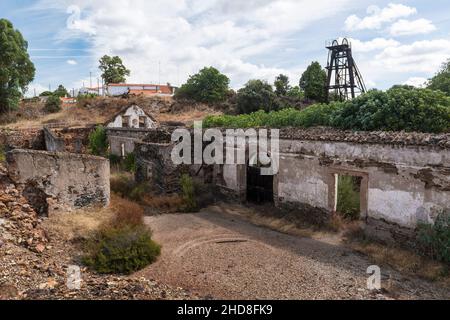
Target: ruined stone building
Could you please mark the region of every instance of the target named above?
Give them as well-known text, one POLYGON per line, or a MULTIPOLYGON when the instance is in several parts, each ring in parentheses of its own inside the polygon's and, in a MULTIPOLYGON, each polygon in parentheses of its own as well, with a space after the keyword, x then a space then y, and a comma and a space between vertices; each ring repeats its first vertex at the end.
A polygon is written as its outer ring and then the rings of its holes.
POLYGON ((108 128, 122 128, 145 129, 150 129, 158 127, 157 121, 149 114, 139 107, 135 105, 126 107, 121 110, 113 116, 110 120, 106 122, 105 126, 108 128))
MULTIPOLYGON (((418 222, 433 222, 439 214, 448 213, 450 209, 450 134, 439 135, 395 132, 345 132, 332 129, 317 128, 315 129, 281 129, 279 154, 274 156, 279 158, 279 172, 272 176, 264 177, 260 176, 260 168, 248 164, 253 155, 246 153, 247 164, 232 165, 196 166, 176 166, 171 162, 170 154, 175 145, 167 134, 158 135, 154 133, 135 145, 135 151, 137 158, 137 180, 148 180, 162 190, 174 190, 181 171, 201 176, 203 180, 216 186, 225 194, 241 201, 254 200, 255 189, 259 195, 258 201, 272 201, 276 207, 298 209, 298 213, 314 221, 328 219, 337 207, 337 185, 340 176, 356 176, 360 184, 360 219, 365 222, 366 232, 385 240, 398 241, 408 243, 418 222)), ((247 140, 246 145, 247 149, 251 149, 247 140)))

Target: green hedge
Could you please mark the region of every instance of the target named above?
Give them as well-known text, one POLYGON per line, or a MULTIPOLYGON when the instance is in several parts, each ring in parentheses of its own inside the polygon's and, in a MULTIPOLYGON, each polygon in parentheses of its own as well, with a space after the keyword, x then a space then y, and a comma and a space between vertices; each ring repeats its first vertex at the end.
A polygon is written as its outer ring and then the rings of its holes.
POLYGON ((328 104, 316 104, 303 110, 287 109, 267 113, 261 110, 253 113, 234 116, 226 115, 205 117, 204 127, 219 127, 240 128, 263 127, 298 127, 327 126, 343 129, 371 131, 379 130, 386 131, 430 132, 435 133, 450 131, 450 98, 438 91, 410 88, 396 87, 385 92, 373 90, 351 101, 343 102, 335 102, 328 104))

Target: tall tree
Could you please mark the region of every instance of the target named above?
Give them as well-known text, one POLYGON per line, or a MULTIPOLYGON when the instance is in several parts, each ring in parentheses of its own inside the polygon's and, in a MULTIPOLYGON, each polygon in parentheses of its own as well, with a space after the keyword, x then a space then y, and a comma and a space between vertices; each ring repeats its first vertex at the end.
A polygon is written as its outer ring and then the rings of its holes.
POLYGON ((305 93, 305 98, 317 101, 318 102, 325 102, 327 98, 326 89, 327 75, 325 70, 321 66, 318 62, 313 62, 306 70, 302 75, 299 83, 300 87, 305 93))
POLYGON ((450 59, 442 65, 441 69, 434 77, 430 79, 428 84, 428 88, 434 90, 439 90, 444 92, 448 95, 450 95, 450 59))
POLYGON ((285 74, 280 74, 280 75, 276 77, 274 84, 275 88, 275 92, 277 95, 278 96, 286 96, 288 92, 290 89, 289 80, 288 76, 284 75, 285 74))
POLYGON ((226 100, 229 89, 229 78, 213 67, 205 67, 196 74, 191 76, 176 92, 176 97, 192 99, 197 101, 210 103, 219 102, 226 100))
POLYGON ((26 92, 28 84, 33 81, 35 74, 35 69, 34 65, 30 59, 28 52, 28 44, 19 31, 14 28, 12 23, 5 19, 0 19, 0 113, 13 109, 17 107, 21 97, 26 92))
POLYGON ((100 62, 99 68, 102 72, 102 77, 106 85, 107 84, 118 83, 122 83, 126 81, 126 77, 130 75, 130 71, 124 65, 121 58, 117 56, 112 57, 105 55, 100 59, 99 64, 100 62))

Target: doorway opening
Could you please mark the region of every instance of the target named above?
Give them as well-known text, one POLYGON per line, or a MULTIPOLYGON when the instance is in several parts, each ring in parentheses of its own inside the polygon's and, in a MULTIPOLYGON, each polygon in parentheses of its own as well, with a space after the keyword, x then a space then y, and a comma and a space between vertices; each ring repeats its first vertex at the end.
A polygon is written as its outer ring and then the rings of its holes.
POLYGON ((361 217, 362 208, 361 205, 361 195, 362 177, 342 174, 335 174, 336 188, 336 202, 335 211, 340 215, 346 219, 353 220, 359 220, 361 217))
POLYGON ((262 166, 259 162, 253 165, 251 160, 247 167, 247 201, 260 204, 263 203, 274 203, 274 190, 273 186, 274 180, 274 175, 262 175, 262 169, 267 167, 268 168, 272 165, 270 164, 262 166))

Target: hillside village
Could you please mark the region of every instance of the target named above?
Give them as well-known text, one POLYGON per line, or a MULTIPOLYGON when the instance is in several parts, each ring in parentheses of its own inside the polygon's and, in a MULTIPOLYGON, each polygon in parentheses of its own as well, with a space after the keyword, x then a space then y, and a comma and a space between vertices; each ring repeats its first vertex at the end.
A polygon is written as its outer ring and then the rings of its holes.
POLYGON ((350 40, 340 39, 327 44, 329 59, 326 63, 312 62, 297 81, 281 74, 271 83, 259 79, 250 80, 239 90, 232 90, 229 78, 214 67, 205 66, 178 88, 170 84, 131 84, 126 81, 130 73, 118 57, 105 56, 99 61, 105 85, 69 91, 61 85, 55 91, 18 99, 16 105, 2 105, 0 116, 0 299, 53 299, 146 300, 187 299, 358 299, 381 300, 450 299, 450 92, 447 84, 450 78, 450 62, 445 62, 434 78, 421 88, 398 84, 387 90, 367 90, 353 56, 350 40), (175 163, 173 155, 188 158, 198 150, 204 159, 208 154, 217 161, 213 163, 189 161, 175 163), (381 285, 374 288, 368 286, 369 269, 374 266, 381 269, 381 285), (225 159, 242 151, 243 162, 227 163, 225 159), (256 146, 262 134, 268 134, 269 144, 256 146), (230 137, 234 144, 215 146, 230 137), (278 170, 265 175, 266 170, 275 166, 278 170), (79 274, 73 283, 72 271, 79 274), (346 73, 341 73, 343 58, 346 73))

